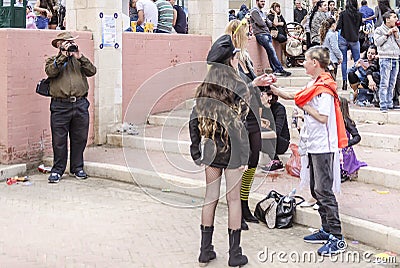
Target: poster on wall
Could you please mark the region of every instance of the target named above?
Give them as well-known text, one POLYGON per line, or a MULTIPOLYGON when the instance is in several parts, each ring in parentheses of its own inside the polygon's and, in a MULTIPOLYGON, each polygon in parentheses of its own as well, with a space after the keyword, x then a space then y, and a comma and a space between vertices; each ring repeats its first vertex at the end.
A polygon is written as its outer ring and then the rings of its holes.
POLYGON ((116 42, 116 20, 115 16, 109 15, 105 15, 102 19, 102 44, 104 47, 108 47, 115 46, 116 42))

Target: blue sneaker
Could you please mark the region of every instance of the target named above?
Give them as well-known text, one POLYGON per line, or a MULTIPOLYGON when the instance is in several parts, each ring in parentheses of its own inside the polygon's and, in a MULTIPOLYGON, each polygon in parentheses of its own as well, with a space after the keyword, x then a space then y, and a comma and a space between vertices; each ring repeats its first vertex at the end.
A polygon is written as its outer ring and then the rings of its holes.
POLYGON ((48 178, 48 182, 51 183, 58 183, 60 181, 61 175, 57 173, 53 172, 48 178))
POLYGON ((330 256, 344 252, 347 247, 347 243, 343 240, 340 240, 331 234, 329 237, 329 239, 322 247, 318 249, 317 254, 323 256, 330 256))
POLYGON ((76 179, 81 180, 83 180, 87 178, 88 177, 84 170, 80 170, 74 173, 76 179))
POLYGON ((308 243, 318 244, 322 244, 326 243, 329 239, 329 233, 326 233, 322 227, 319 231, 315 232, 312 234, 304 237, 304 241, 308 243))

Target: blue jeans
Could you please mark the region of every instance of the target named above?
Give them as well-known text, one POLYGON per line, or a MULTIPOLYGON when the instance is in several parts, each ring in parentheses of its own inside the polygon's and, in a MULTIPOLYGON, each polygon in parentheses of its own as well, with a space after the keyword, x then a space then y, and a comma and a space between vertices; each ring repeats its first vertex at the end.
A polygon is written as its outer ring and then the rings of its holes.
POLYGON ((343 58, 342 65, 341 63, 342 78, 343 80, 347 80, 347 51, 349 47, 350 49, 355 63, 356 62, 360 59, 360 45, 359 41, 355 42, 349 42, 346 40, 339 34, 338 43, 339 41, 339 48, 342 54, 343 58))
POLYGON ((263 46, 267 53, 269 62, 271 67, 273 70, 273 72, 280 72, 284 71, 284 70, 277 56, 274 48, 272 44, 272 38, 270 34, 259 34, 255 36, 257 41, 261 46, 263 46))
POLYGON ((37 16, 36 19, 36 25, 38 29, 48 29, 49 19, 47 17, 37 16))
POLYGON ((380 76, 381 76, 379 88, 380 108, 382 110, 386 110, 393 107, 393 92, 395 85, 399 68, 398 61, 400 60, 396 59, 392 59, 383 58, 379 59, 380 71, 380 76))

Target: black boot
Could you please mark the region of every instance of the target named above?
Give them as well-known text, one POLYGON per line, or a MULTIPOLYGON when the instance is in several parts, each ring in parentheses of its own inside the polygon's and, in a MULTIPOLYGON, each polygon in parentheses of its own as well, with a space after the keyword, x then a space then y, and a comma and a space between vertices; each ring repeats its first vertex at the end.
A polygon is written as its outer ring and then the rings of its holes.
POLYGON ((241 230, 249 230, 249 228, 244 218, 242 216, 241 223, 241 230))
POLYGON ((216 258, 216 254, 214 250, 214 248, 212 244, 212 237, 214 229, 214 226, 205 226, 201 225, 201 231, 202 235, 201 242, 200 254, 198 259, 200 264, 198 265, 203 266, 207 265, 207 263, 216 258))
POLYGON ((347 90, 347 80, 343 80, 342 89, 343 90, 345 90, 343 91, 347 90))
POLYGON ((228 265, 231 267, 235 267, 244 265, 248 263, 248 260, 246 256, 242 254, 242 250, 240 246, 241 231, 240 229, 236 230, 234 230, 228 229, 229 239, 229 256, 228 265))
POLYGON ((258 219, 254 217, 250 211, 247 200, 241 200, 242 214, 242 218, 246 219, 245 220, 245 221, 255 223, 259 223, 258 219))

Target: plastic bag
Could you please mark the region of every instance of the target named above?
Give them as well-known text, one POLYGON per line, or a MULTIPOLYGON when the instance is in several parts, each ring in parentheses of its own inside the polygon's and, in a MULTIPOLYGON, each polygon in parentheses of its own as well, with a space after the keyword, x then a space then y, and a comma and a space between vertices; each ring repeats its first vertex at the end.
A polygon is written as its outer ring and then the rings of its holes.
POLYGON ((292 153, 290 157, 285 166, 286 168, 287 173, 291 175, 296 177, 300 177, 301 164, 301 160, 300 155, 298 151, 298 146, 295 144, 290 144, 290 148, 292 152, 292 153))

